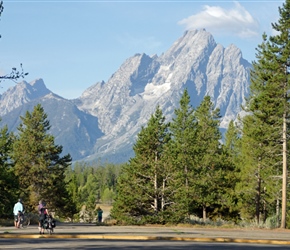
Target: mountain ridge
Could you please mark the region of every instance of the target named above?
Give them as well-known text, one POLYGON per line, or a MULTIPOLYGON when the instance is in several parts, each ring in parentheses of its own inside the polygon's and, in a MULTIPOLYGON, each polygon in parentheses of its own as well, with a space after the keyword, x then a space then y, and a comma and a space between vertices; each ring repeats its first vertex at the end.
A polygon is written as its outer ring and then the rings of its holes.
POLYGON ((0 98, 0 115, 3 116, 2 122, 7 121, 13 110, 22 106, 23 110, 32 102, 44 102, 49 112, 49 118, 53 119, 52 130, 57 134, 56 143, 63 143, 64 152, 72 150, 73 160, 81 160, 90 161, 98 159, 115 163, 126 162, 133 154, 132 147, 142 126, 146 125, 149 118, 155 111, 158 104, 161 108, 168 121, 174 116, 174 109, 178 108, 180 98, 186 87, 191 97, 191 106, 197 107, 205 95, 209 95, 214 103, 215 108, 220 108, 222 117, 221 128, 226 128, 230 120, 235 120, 248 93, 250 63, 243 58, 241 50, 232 44, 226 48, 216 42, 210 33, 203 29, 184 32, 183 36, 176 40, 170 48, 159 56, 155 55, 151 56, 139 52, 128 58, 112 76, 106 81, 98 82, 85 90, 79 98, 68 100, 56 95, 47 89, 42 79, 38 79, 29 84, 25 82, 19 83, 6 91, 0 98), (69 122, 65 123, 61 117, 65 117, 65 106, 70 112, 71 117, 66 117, 69 122), (64 134, 70 126, 71 140, 65 138, 64 134), (84 126, 82 131, 71 129, 77 127, 78 123, 84 126), (54 103, 62 103, 62 109, 54 103), (12 100, 17 100, 12 106, 12 100), (92 121, 93 127, 87 121, 92 121), (53 117, 58 117, 58 121, 53 117))

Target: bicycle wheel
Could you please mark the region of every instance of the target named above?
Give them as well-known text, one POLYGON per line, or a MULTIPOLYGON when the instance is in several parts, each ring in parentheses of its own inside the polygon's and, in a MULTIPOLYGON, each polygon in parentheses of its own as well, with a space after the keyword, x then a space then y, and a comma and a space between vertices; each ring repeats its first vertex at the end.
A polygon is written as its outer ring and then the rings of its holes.
POLYGON ((51 221, 51 219, 49 219, 48 222, 48 228, 47 229, 50 235, 53 233, 53 229, 51 221))
POLYGON ((29 226, 30 224, 30 218, 27 216, 25 214, 22 222, 22 227, 25 228, 29 226))

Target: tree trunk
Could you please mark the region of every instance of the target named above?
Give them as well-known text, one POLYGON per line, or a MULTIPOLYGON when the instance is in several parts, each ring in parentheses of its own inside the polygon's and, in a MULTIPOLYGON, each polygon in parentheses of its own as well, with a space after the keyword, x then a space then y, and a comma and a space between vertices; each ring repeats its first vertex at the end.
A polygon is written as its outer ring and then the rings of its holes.
POLYGON ((205 223, 207 216, 206 211, 206 207, 207 206, 203 205, 203 220, 205 223))
POLYGON ((158 210, 158 199, 157 184, 157 175, 155 172, 154 181, 154 210, 157 214, 158 210))
POLYGON ((164 211, 165 203, 165 188, 166 184, 164 183, 166 183, 165 179, 163 179, 162 190, 161 205, 161 211, 164 211))
POLYGON ((256 209, 255 213, 256 223, 259 224, 260 220, 260 207, 261 191, 261 185, 260 170, 260 166, 259 164, 258 171, 257 183, 256 194, 255 201, 256 205, 256 209))
POLYGON ((277 197, 276 206, 276 219, 277 217, 276 222, 276 226, 278 229, 279 225, 279 221, 280 211, 280 206, 279 197, 277 197))
POLYGON ((190 218, 189 207, 189 190, 188 175, 188 169, 186 164, 184 168, 185 177, 185 181, 186 197, 186 204, 183 204, 186 206, 187 216, 188 220, 190 218))
POLYGON ((282 203, 281 210, 282 208, 281 224, 281 228, 286 228, 286 214, 287 196, 287 129, 286 116, 286 112, 284 112, 283 117, 283 153, 283 164, 282 183, 282 203))
POLYGON ((156 214, 158 211, 158 182, 157 167, 157 162, 158 158, 157 156, 157 152, 155 152, 155 162, 154 169, 155 167, 154 180, 154 210, 156 214))
POLYGON ((266 187, 264 186, 263 194, 261 195, 265 196, 263 198, 263 222, 265 225, 267 217, 268 216, 267 209, 267 203, 266 198, 267 196, 266 191, 266 187))

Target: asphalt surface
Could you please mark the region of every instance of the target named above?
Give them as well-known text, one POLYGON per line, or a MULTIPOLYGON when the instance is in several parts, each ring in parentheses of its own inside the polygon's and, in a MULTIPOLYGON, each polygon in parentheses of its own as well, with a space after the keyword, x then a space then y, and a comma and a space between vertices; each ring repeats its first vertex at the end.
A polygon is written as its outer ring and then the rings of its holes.
POLYGON ((37 225, 30 225, 29 227, 21 229, 17 229, 13 227, 0 227, 0 238, 12 239, 13 238, 33 239, 42 238, 73 239, 88 239, 111 240, 162 241, 177 241, 200 242, 242 243, 257 244, 288 245, 290 246, 290 230, 274 229, 234 229, 212 228, 207 228, 160 226, 98 226, 94 224, 77 224, 61 223, 56 226, 53 234, 49 235, 47 231, 43 236, 39 234, 37 225))

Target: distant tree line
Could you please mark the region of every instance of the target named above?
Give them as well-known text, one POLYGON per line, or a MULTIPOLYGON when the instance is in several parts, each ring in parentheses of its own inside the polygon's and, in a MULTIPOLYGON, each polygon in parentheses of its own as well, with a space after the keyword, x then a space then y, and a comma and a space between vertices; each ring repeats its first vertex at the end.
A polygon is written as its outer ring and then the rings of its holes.
MULTIPOLYGON (((98 162, 76 162, 73 167, 71 166, 67 169, 66 173, 66 177, 65 181, 69 183, 67 187, 69 192, 76 207, 78 212, 84 209, 85 213, 94 215, 96 208, 97 204, 103 204, 112 205, 115 198, 116 192, 117 181, 121 167, 123 165, 111 164, 112 163, 101 164, 98 162)), ((79 219, 79 214, 76 218, 79 219)))

